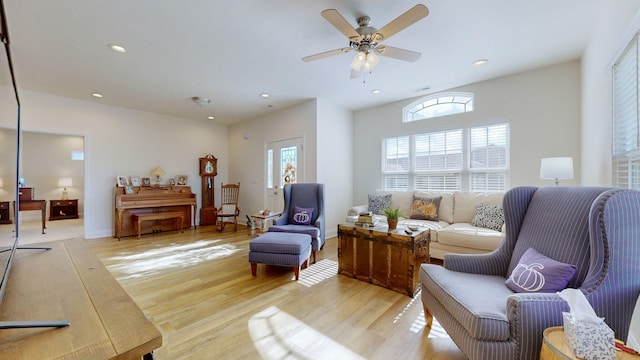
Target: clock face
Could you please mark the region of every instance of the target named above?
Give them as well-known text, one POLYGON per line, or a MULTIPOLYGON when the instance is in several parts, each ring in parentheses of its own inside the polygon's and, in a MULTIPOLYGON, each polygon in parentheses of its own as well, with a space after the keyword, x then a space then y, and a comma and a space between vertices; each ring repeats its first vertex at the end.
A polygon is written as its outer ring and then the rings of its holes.
POLYGON ((217 174, 217 159, 214 157, 206 157, 204 158, 200 158, 200 175, 203 176, 216 176, 217 174))

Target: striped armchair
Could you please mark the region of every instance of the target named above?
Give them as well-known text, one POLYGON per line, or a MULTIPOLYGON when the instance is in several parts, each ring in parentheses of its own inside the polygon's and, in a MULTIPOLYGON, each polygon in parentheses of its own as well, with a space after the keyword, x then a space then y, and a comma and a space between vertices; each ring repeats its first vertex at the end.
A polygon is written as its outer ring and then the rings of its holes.
POLYGON ((563 325, 561 312, 569 310, 567 303, 555 293, 515 293, 504 284, 526 249, 532 248, 549 257, 561 262, 574 265, 578 268, 566 287, 581 289, 598 315, 614 330, 616 338, 626 340, 634 307, 640 293, 640 274, 637 265, 640 254, 640 191, 589 187, 530 187, 517 187, 506 193, 503 202, 506 226, 505 239, 499 248, 488 254, 477 255, 445 254, 444 266, 425 264, 421 265, 422 300, 428 327, 435 316, 468 359, 538 359, 544 328, 563 325))
POLYGON ((293 184, 287 184, 283 187, 284 203, 284 209, 281 217, 277 218, 268 230, 270 232, 279 232, 305 234, 311 235, 312 241, 312 252, 313 262, 316 263, 317 252, 324 247, 325 239, 325 225, 324 184, 318 183, 297 183, 293 184), (308 225, 304 225, 296 224, 296 207, 312 209, 311 217, 308 225))

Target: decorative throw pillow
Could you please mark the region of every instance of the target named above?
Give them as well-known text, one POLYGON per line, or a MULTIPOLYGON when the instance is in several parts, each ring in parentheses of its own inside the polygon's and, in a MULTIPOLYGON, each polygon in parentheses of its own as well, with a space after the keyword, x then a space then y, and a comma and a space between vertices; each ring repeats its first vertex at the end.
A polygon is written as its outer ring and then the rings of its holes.
POLYGON ((504 212, 501 206, 497 205, 489 205, 481 204, 476 206, 475 213, 470 225, 495 230, 500 232, 504 223, 504 212))
POLYGON ((303 208, 295 206, 294 207, 294 212, 293 216, 292 221, 293 224, 302 225, 310 225, 312 218, 314 208, 303 208))
POLYGON ((413 219, 439 221, 439 209, 442 198, 442 196, 431 198, 425 198, 413 196, 413 201, 411 207, 411 211, 410 218, 413 219))
POLYGON ((392 194, 380 195, 368 194, 368 210, 378 215, 383 215, 383 210, 391 206, 392 194))
POLYGON ((550 293, 560 291, 564 289, 573 276, 577 269, 574 265, 563 263, 547 257, 530 247, 521 257, 518 264, 513 270, 511 274, 505 283, 507 287, 516 292, 535 292, 550 293))

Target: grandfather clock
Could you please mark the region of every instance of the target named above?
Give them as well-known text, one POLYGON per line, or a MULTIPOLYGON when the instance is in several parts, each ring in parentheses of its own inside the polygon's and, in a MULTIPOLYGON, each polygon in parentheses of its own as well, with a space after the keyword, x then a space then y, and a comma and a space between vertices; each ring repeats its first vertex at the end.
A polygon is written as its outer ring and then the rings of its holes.
POLYGON ((204 157, 199 159, 199 165, 202 187, 202 205, 200 215, 200 225, 216 225, 217 219, 217 210, 215 206, 214 195, 214 179, 217 174, 217 160, 213 155, 209 154, 204 157))

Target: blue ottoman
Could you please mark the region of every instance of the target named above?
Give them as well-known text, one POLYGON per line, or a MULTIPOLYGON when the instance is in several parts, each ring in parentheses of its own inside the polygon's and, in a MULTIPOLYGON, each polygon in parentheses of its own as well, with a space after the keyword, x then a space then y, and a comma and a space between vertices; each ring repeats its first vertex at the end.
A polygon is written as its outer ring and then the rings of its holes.
POLYGON ((307 264, 311 251, 311 236, 307 234, 268 232, 250 241, 249 247, 249 261, 251 265, 252 276, 256 276, 257 265, 258 263, 277 266, 294 267, 295 279, 298 280, 300 267, 307 264))

